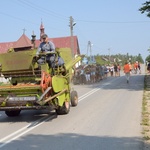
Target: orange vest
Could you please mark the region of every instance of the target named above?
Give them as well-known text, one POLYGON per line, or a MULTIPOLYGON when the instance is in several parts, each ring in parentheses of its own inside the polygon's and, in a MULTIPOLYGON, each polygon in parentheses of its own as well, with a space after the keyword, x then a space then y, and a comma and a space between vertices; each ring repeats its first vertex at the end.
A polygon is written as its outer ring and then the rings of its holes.
POLYGON ((124 67, 124 73, 129 73, 130 72, 130 68, 129 64, 125 64, 124 67))
POLYGON ((129 66, 130 70, 132 70, 132 65, 130 63, 129 66))

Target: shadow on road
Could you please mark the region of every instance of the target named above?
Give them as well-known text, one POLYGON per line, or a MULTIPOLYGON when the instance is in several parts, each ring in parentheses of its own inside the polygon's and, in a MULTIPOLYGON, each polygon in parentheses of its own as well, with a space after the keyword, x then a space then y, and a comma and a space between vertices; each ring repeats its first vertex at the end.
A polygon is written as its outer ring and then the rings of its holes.
MULTIPOLYGON (((40 150, 87 150, 142 150, 143 144, 142 139, 137 137, 118 137, 100 136, 102 137, 94 136, 87 136, 79 134, 69 133, 63 134, 65 133, 62 133, 53 135, 30 134, 28 135, 20 138, 20 139, 13 141, 7 145, 1 148, 4 150, 20 150, 18 149, 25 150, 30 149, 35 150, 33 149, 40 150)), ((2 144, 4 143, 0 143, 0 147, 2 144)), ((44 131, 46 132, 47 131, 43 130, 44 131)))
MULTIPOLYGON (((53 119, 58 117, 57 116, 55 112, 46 110, 24 110, 22 111, 21 111, 20 115, 15 117, 7 117, 7 114, 6 116, 4 112, 3 114, 4 115, 0 117, 0 121, 1 123, 5 123, 5 122, 9 123, 13 124, 11 123, 23 122, 27 122, 32 124, 33 122, 41 119, 46 117, 55 116, 53 119)), ((40 124, 40 121, 39 122, 40 124)))
POLYGON ((79 86, 93 89, 94 88, 99 88, 107 90, 111 90, 126 89, 131 91, 131 90, 135 91, 139 91, 143 90, 144 86, 144 79, 145 75, 131 75, 129 83, 127 83, 127 81, 125 77, 126 76, 116 77, 109 77, 106 79, 102 80, 99 82, 93 84, 85 85, 73 85, 76 90, 79 86))
POLYGON ((126 89, 131 91, 131 90, 135 91, 139 91, 143 90, 144 86, 144 75, 141 75, 137 76, 131 76, 128 84, 127 81, 125 77, 123 75, 120 79, 118 78, 119 79, 114 79, 114 81, 108 85, 103 87, 103 89, 107 89, 105 90, 109 89, 113 90, 120 89, 126 89))

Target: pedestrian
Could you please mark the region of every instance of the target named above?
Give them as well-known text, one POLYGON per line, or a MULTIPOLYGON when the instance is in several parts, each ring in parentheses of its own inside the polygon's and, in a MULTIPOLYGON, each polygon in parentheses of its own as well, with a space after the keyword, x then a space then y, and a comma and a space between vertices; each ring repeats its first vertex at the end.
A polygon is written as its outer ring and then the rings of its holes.
POLYGON ((147 68, 148 73, 150 73, 150 61, 148 61, 147 68))
POLYGON ((141 67, 140 62, 138 62, 138 66, 139 74, 141 74, 141 67))
POLYGON ((91 65, 91 83, 95 83, 96 75, 96 67, 93 65, 91 65))
POLYGON ((85 77, 85 74, 83 66, 81 66, 80 73, 80 84, 85 84, 85 79, 86 81, 85 77))
POLYGON ((116 64, 114 64, 114 67, 115 77, 118 76, 118 68, 116 64))
POLYGON ((54 65, 55 58, 55 54, 53 53, 54 54, 49 54, 49 52, 55 52, 55 47, 54 42, 53 44, 50 40, 49 42, 48 36, 47 34, 43 34, 42 36, 42 40, 43 40, 40 44, 36 53, 36 55, 39 59, 37 60, 38 64, 42 64, 46 62, 49 64, 49 67, 54 67, 55 63, 54 65), (39 55, 40 53, 44 53, 46 54, 47 52, 46 58, 43 56, 40 57, 39 55))
POLYGON ((114 70, 114 65, 112 64, 110 68, 110 75, 113 76, 114 70))
POLYGON ((138 61, 137 60, 134 64, 134 73, 137 74, 138 65, 138 61))
POLYGON ((130 67, 128 63, 126 62, 123 69, 124 69, 125 76, 127 80, 127 83, 129 83, 130 73, 130 67))
POLYGON ((104 77, 107 78, 108 71, 107 66, 108 65, 104 65, 104 77))
POLYGON ((87 66, 85 70, 86 83, 88 84, 91 83, 91 73, 90 66, 87 66))
POLYGON ((99 69, 100 73, 99 71, 100 79, 101 80, 103 80, 103 69, 102 65, 99 65, 99 69))
POLYGON ((128 65, 129 63, 130 73, 132 73, 132 65, 129 61, 128 65))
POLYGON ((118 75, 120 78, 120 73, 121 67, 118 63, 117 65, 118 71, 118 75))

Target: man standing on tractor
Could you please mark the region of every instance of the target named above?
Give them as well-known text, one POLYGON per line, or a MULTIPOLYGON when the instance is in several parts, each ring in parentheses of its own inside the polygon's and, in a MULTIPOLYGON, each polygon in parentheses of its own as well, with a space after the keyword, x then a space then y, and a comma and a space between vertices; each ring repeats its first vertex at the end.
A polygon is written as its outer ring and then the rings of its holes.
MULTIPOLYGON (((43 40, 40 44, 36 53, 36 56, 39 57, 39 54, 42 53, 55 52, 55 45, 50 41, 48 41, 48 36, 47 34, 43 34, 42 36, 42 40, 43 40)), ((55 55, 56 54, 47 54, 46 56, 46 61, 49 65, 49 67, 54 67, 55 55)), ((40 64, 46 63, 45 62, 45 57, 43 56, 42 56, 36 61, 40 64)))

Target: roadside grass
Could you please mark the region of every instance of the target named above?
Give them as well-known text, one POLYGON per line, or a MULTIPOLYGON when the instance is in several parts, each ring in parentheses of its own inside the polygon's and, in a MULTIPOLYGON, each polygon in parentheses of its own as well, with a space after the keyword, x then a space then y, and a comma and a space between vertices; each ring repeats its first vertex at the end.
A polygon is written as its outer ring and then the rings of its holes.
POLYGON ((141 124, 143 128, 143 131, 142 131, 144 139, 147 141, 145 142, 150 142, 150 75, 147 75, 146 73, 144 80, 144 91, 143 95, 142 108, 142 120, 141 124))

